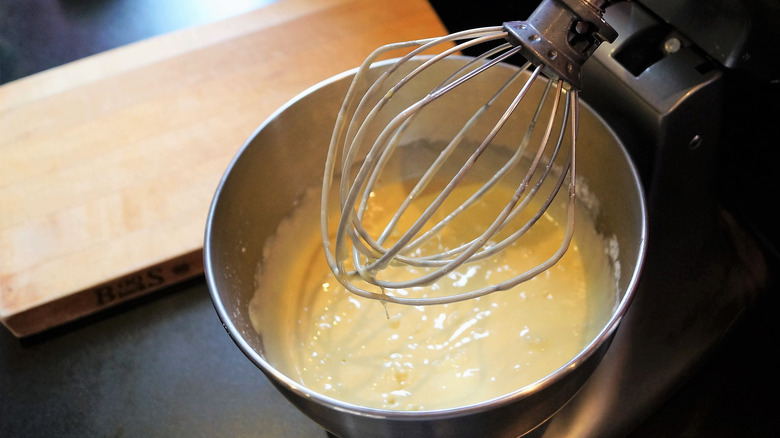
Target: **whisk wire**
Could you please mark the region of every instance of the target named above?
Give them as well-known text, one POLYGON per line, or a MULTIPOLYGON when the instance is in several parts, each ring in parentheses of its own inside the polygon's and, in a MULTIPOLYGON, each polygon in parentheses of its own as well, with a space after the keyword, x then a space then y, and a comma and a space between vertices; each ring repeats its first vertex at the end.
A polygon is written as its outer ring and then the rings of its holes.
MULTIPOLYGON (((491 188, 512 168, 520 161, 534 130, 549 91, 554 82, 549 80, 526 133, 512 157, 477 191, 447 217, 435 225, 407 247, 413 249, 424 243, 431 238, 459 214, 476 202, 491 188)), ((554 198, 549 198, 527 224, 498 244, 492 245, 474 255, 474 260, 482 259, 492 255, 508 246, 526 232, 534 222, 539 219, 554 198)), ((537 183, 510 214, 497 231, 501 231, 504 227, 523 211, 538 191, 551 169, 561 145, 562 136, 560 136, 556 147, 543 173, 539 178, 537 183)), ((417 260, 429 260, 437 258, 449 257, 460 252, 465 245, 434 255, 421 257, 417 260)), ((557 193, 567 172, 562 172, 558 182, 552 192, 557 193)), ((420 266, 431 266, 429 264, 420 266)))
MULTIPOLYGON (((429 264, 432 265, 441 265, 441 268, 412 280, 399 282, 387 281, 371 278, 373 284, 385 288, 399 289, 431 284, 460 266, 468 260, 477 261, 476 253, 502 228, 507 224, 508 219, 517 205, 528 186, 528 182, 536 170, 548 143, 555 118, 551 117, 536 155, 527 173, 513 195, 511 199, 496 218, 481 235, 463 246, 463 250, 452 259, 429 264)), ((478 157, 492 140, 497 132, 525 94, 521 91, 488 136, 461 168, 458 173, 447 185, 418 220, 415 224, 429 220, 436 208, 440 206, 443 200, 462 179, 465 173, 469 171, 478 157)), ((420 227, 411 226, 395 246, 390 250, 402 250, 408 242, 401 240, 408 236, 413 236, 419 231, 420 227)), ((559 83, 559 90, 551 112, 554 116, 557 111, 557 107, 562 88, 559 83)), ((516 233, 512 241, 507 238, 508 245, 524 233, 516 233)), ((367 271, 371 270, 372 266, 368 265, 367 271)), ((540 217, 544 209, 540 209, 540 217)))
MULTIPOLYGON (((493 104, 496 100, 522 73, 528 64, 524 68, 519 70, 494 94, 492 98, 477 110, 440 153, 410 193, 391 220, 377 241, 382 244, 393 230, 402 215, 411 204, 423 191, 455 149, 465 137, 466 134, 493 104)), ((471 205, 506 172, 512 161, 506 163, 481 189, 445 218, 408 245, 406 252, 410 252, 427 241, 461 212, 471 205)), ((521 144, 518 150, 522 150, 526 144, 521 144)))
MULTIPOLYGON (((377 261, 373 263, 370 269, 383 269, 420 231, 427 223, 455 188, 463 179, 503 126, 524 95, 528 87, 524 87, 487 136, 449 182, 424 211, 420 217, 401 236, 392 247, 387 250, 377 261)), ((478 250, 478 243, 474 242, 473 248, 467 249, 464 254, 453 260, 451 268, 426 275, 421 278, 421 283, 425 284, 441 277, 456 267, 455 263, 460 264, 472 254, 478 250)), ((387 129, 395 124, 391 122, 387 129)), ((386 287, 392 287, 389 283, 386 287)))
POLYGON ((349 291, 362 297, 409 305, 443 304, 474 298, 512 287, 537 275, 555 264, 565 254, 573 235, 575 187, 574 160, 578 111, 578 91, 565 88, 563 81, 549 80, 525 134, 514 153, 500 169, 466 200, 427 230, 423 230, 505 125, 543 69, 542 65, 537 66, 484 138, 421 214, 386 248, 386 243, 397 228, 401 217, 422 193, 470 130, 521 72, 527 71, 528 64, 495 91, 487 102, 475 111, 419 179, 375 240, 363 225, 373 191, 385 166, 402 141, 404 131, 426 106, 521 50, 520 46, 503 44, 464 64, 421 98, 399 111, 371 142, 366 140, 370 130, 384 108, 408 83, 440 61, 463 49, 507 37, 501 26, 457 33, 444 37, 388 45, 378 49, 359 67, 338 115, 326 161, 322 195, 321 230, 327 261, 338 281, 349 291), (387 289, 399 290, 431 285, 461 266, 496 254, 515 242, 547 211, 568 176, 569 196, 566 231, 560 247, 549 259, 513 278, 475 290, 444 296, 418 298, 388 294, 387 289), (483 232, 469 241, 433 254, 416 254, 421 247, 479 199, 521 161, 530 140, 550 87, 557 83, 557 89, 542 137, 530 165, 511 198, 483 232), (517 218, 538 192, 551 171, 561 149, 567 127, 572 131, 569 153, 547 198, 536 212, 519 228, 497 242, 490 241, 517 218), (466 40, 424 60, 389 88, 384 87, 390 78, 414 57, 438 44, 466 40), (331 189, 340 155, 340 182, 338 187, 340 216, 335 236, 335 242, 331 242, 328 214, 331 189), (415 47, 406 55, 393 62, 370 84, 363 85, 367 71, 377 59, 389 51, 415 47), (393 281, 376 277, 392 263, 425 268, 425 273, 411 280, 393 281), (561 121, 556 116, 561 98, 567 94, 561 121), (553 128, 556 123, 561 126, 557 140, 551 142, 553 128), (555 143, 545 165, 541 165, 550 142, 555 143), (364 152, 364 157, 352 177, 353 165, 364 152), (368 90, 361 95, 360 88, 368 90))
MULTIPOLYGON (((368 193, 366 182, 372 169, 375 169, 384 152, 388 150, 387 146, 390 138, 411 117, 427 105, 443 95, 518 51, 520 48, 512 48, 507 52, 472 71, 438 88, 399 113, 382 131, 369 150, 354 180, 342 178, 342 197, 347 190, 343 201, 342 218, 347 217, 353 218, 350 227, 346 221, 342 220, 337 231, 336 246, 336 253, 339 254, 340 242, 346 243, 343 233, 348 233, 351 240, 362 240, 361 246, 352 247, 362 253, 373 254, 377 251, 382 254, 376 262, 371 265, 370 270, 383 269, 418 230, 425 225, 425 221, 415 224, 416 231, 410 237, 405 237, 391 249, 385 250, 367 235, 361 224, 365 208, 358 208, 356 212, 351 209, 360 193, 368 193), (368 247, 373 249, 370 251, 362 251, 368 247)), ((373 121, 379 111, 392 97, 395 91, 399 90, 401 86, 395 85, 375 106, 362 122, 343 162, 342 168, 350 168, 357 150, 354 145, 362 143, 364 133, 373 121)), ((420 67, 424 66, 427 68, 435 62, 444 58, 436 56, 430 59, 403 79, 406 79, 422 71, 420 67)), ((441 203, 437 199, 436 208, 430 209, 426 217, 430 218, 441 203)), ((455 185, 444 190, 449 194, 455 185)), ((402 85, 408 81, 402 80, 402 85)))
MULTIPOLYGON (((465 82, 461 80, 455 85, 451 84, 434 96, 427 96, 408 108, 392 121, 380 135, 366 156, 354 180, 348 175, 361 146, 368 127, 385 105, 406 83, 436 62, 460 50, 482 43, 505 37, 506 33, 499 27, 494 27, 461 32, 439 39, 422 40, 410 43, 412 45, 419 43, 419 47, 392 64, 371 86, 359 103, 347 130, 344 143, 341 190, 342 217, 349 217, 353 219, 353 225, 360 228, 360 211, 356 217, 352 213, 352 209, 361 190, 365 183, 369 170, 375 166, 382 145, 386 144, 388 135, 398 129, 398 124, 442 94, 465 82), (437 45, 469 37, 474 37, 431 58, 407 75, 387 92, 360 122, 363 109, 379 88, 392 73, 414 56, 437 45)), ((353 229, 348 229, 345 222, 341 221, 337 230, 336 247, 336 260, 346 258, 346 251, 339 242, 345 242, 344 233, 350 233, 350 239, 357 239, 353 229)), ((376 50, 370 58, 376 58, 388 51, 409 45, 401 43, 388 45, 376 50)), ((342 114, 354 96, 349 94, 337 121, 336 132, 344 128, 342 114)), ((361 72, 360 70, 352 84, 355 86, 361 72)), ((360 69, 371 67, 364 62, 360 69)), ((333 166, 334 162, 326 161, 326 166, 333 166)))

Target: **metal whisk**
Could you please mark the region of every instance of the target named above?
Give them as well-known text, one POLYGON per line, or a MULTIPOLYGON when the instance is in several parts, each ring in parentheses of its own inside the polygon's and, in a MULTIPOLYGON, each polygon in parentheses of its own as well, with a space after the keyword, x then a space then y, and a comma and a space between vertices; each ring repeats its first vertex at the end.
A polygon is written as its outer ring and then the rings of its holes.
POLYGON ((322 238, 328 263, 336 278, 347 290, 362 297, 409 305, 441 304, 470 299, 513 287, 549 269, 564 255, 573 237, 575 192, 575 151, 578 116, 578 91, 581 87, 580 68, 602 41, 613 42, 617 35, 602 17, 607 2, 586 0, 544 0, 526 21, 507 22, 500 26, 475 29, 436 38, 392 44, 376 49, 358 69, 338 117, 328 153, 322 191, 322 238), (371 236, 363 222, 377 182, 385 167, 404 142, 406 129, 432 104, 492 67, 518 54, 527 61, 526 65, 491 93, 419 178, 392 219, 378 236, 371 236), (391 290, 427 287, 462 266, 491 257, 510 246, 528 231, 547 210, 567 180, 568 184, 568 204, 565 235, 558 250, 547 260, 515 277, 473 290, 441 296, 407 296, 387 292, 391 290), (463 182, 476 163, 507 123, 516 123, 510 117, 534 83, 542 76, 547 76, 545 91, 514 154, 465 201, 450 211, 442 213, 443 219, 432 219, 456 187, 463 182), (472 206, 508 172, 520 164, 527 165, 512 197, 480 235, 434 253, 420 253, 421 246, 442 231, 461 213, 472 206), (525 82, 481 142, 476 144, 442 189, 407 229, 397 232, 398 219, 438 175, 447 160, 452 160, 453 152, 484 115, 514 83, 525 76, 525 82), (382 114, 410 88, 409 84, 446 59, 479 45, 491 46, 483 54, 461 64, 435 87, 388 117, 382 114), (538 210, 522 221, 514 221, 540 190, 549 175, 556 179, 538 210), (408 52, 388 65, 374 82, 365 81, 369 71, 384 54, 402 49, 408 52), (391 264, 419 268, 420 275, 406 281, 379 277, 391 264), (339 222, 333 242, 330 232, 328 212, 333 208, 333 197, 338 197, 339 222), (535 150, 528 147, 532 134, 542 124, 542 135, 535 150), (337 194, 331 194, 335 176, 339 180, 337 194), (421 59, 417 56, 430 51, 441 52, 421 59), (391 244, 387 242, 394 231, 399 235, 391 244), (570 147, 562 147, 568 131, 570 147), (549 95, 553 104, 542 110, 549 95))

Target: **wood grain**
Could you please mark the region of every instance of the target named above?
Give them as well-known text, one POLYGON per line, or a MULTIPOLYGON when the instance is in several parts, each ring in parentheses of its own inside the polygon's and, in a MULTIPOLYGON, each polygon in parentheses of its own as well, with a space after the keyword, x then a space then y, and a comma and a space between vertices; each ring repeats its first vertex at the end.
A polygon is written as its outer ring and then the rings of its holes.
POLYGON ((282 0, 241 16, 135 43, 0 86, 0 319, 17 336, 30 335, 202 273, 200 255, 207 212, 217 184, 232 157, 260 123, 281 105, 312 85, 357 65, 377 46, 391 42, 444 34, 445 29, 425 0, 374 1, 370 0, 282 0), (115 300, 100 300, 106 285, 113 285, 115 300), (120 294, 121 288, 140 289, 120 294), (157 268, 178 269, 158 272, 157 268))

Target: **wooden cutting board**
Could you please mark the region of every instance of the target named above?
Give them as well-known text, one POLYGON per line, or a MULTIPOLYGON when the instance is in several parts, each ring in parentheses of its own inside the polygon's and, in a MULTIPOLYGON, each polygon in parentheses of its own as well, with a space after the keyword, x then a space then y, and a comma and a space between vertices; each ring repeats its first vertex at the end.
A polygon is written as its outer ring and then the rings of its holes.
POLYGON ((216 187, 230 160, 259 124, 280 106, 313 84, 358 65, 376 47, 386 43, 444 34, 445 29, 426 0, 281 0, 259 9, 227 20, 158 37, 113 50, 0 86, 0 320, 17 337, 35 334, 203 273, 202 246, 207 212, 216 187))

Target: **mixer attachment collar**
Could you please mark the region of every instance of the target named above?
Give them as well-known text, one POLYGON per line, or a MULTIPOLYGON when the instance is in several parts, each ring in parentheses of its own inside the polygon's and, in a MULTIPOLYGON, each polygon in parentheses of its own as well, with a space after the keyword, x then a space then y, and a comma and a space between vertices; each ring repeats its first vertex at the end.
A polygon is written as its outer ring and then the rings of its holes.
POLYGON ((507 32, 509 41, 514 45, 523 46, 523 56, 535 65, 542 65, 544 74, 553 78, 560 78, 577 90, 581 90, 581 67, 603 41, 612 42, 617 38, 617 33, 603 18, 603 7, 609 2, 592 2, 585 0, 544 0, 526 21, 513 21, 504 23, 504 28, 507 32))

